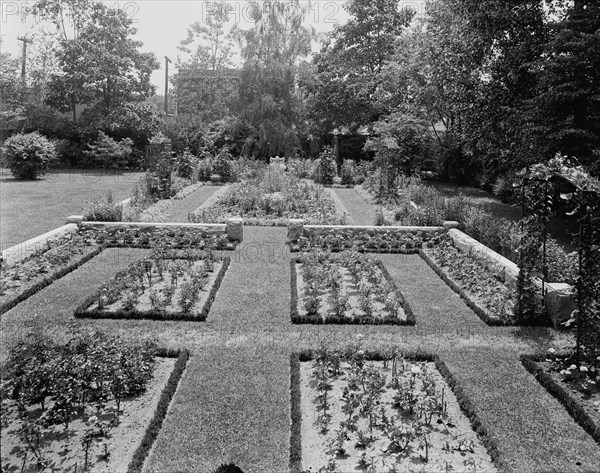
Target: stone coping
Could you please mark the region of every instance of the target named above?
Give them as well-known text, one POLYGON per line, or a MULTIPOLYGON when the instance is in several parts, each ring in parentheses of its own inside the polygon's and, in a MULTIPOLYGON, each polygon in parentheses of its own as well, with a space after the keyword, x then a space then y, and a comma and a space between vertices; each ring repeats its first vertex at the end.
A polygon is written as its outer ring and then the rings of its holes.
POLYGON ((68 233, 77 231, 78 225, 74 223, 67 223, 67 224, 49 231, 43 234, 39 235, 24 242, 8 248, 2 251, 2 266, 5 268, 9 268, 31 256, 33 254, 46 248, 49 241, 68 233))

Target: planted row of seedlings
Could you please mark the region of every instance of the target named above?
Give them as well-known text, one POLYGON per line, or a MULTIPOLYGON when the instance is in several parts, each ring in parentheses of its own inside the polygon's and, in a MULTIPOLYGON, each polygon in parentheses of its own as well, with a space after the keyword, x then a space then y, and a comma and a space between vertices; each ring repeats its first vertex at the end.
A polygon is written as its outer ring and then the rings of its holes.
POLYGON ((353 250, 346 251, 334 258, 330 251, 316 248, 302 254, 300 258, 292 261, 292 322, 297 323, 407 324, 414 323, 414 316, 409 306, 380 261, 353 250))
POLYGON ((377 360, 369 359, 358 345, 344 351, 332 351, 322 346, 314 355, 314 361, 300 363, 300 375, 302 415, 302 472, 334 472, 365 471, 370 473, 407 471, 414 472, 448 471, 457 472, 497 472, 488 453, 459 407, 457 400, 433 362, 409 360, 395 351, 390 357, 377 360))
POLYGON ((2 419, 2 471, 36 472, 41 471, 85 472, 90 471, 126 471, 145 432, 138 425, 147 425, 153 416, 161 395, 161 390, 167 381, 175 363, 174 359, 156 358, 157 350, 155 342, 130 343, 98 331, 73 333, 66 344, 57 343, 41 335, 32 335, 12 347, 6 365, 7 375, 3 376, 1 393, 2 419))
POLYGON ((75 315, 81 317, 106 318, 133 318, 168 319, 202 321, 206 319, 212 301, 229 263, 229 258, 223 258, 211 248, 200 250, 189 248, 180 251, 169 249, 164 243, 154 247, 149 257, 135 262, 106 283, 77 308, 75 315))

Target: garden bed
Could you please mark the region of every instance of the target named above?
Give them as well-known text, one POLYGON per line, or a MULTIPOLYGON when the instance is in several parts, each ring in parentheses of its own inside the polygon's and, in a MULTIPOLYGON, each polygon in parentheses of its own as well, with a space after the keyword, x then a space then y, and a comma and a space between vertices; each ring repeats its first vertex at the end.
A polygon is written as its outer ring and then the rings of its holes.
POLYGON ((291 321, 297 324, 383 324, 398 325, 415 324, 415 317, 410 307, 393 281, 382 262, 353 251, 348 251, 341 254, 339 258, 332 258, 329 252, 321 250, 312 250, 299 258, 291 260, 291 321))
POLYGON ((205 321, 213 301, 230 262, 228 257, 222 258, 209 251, 192 250, 169 256, 154 249, 152 257, 142 260, 136 261, 105 284, 83 302, 75 311, 75 317, 94 318, 114 318, 170 320, 205 321))
POLYGON ((2 269, 0 276, 0 314, 4 313, 58 279, 81 266, 106 248, 113 247, 121 247, 149 249, 162 246, 178 249, 191 248, 217 250, 233 250, 238 242, 229 241, 226 235, 213 235, 194 229, 176 228, 170 229, 150 227, 120 227, 116 224, 103 229, 83 227, 78 233, 67 235, 54 242, 42 252, 38 252, 22 262, 8 269, 2 269))
POLYGON ((458 293, 470 308, 488 325, 515 325, 515 320, 514 308, 515 308, 516 293, 499 280, 477 261, 455 248, 446 240, 439 244, 423 250, 419 253, 425 261, 454 291, 458 293))
POLYGON ((119 339, 95 332, 84 335, 75 335, 69 344, 61 346, 42 338, 17 347, 24 354, 13 354, 9 377, 3 380, 2 401, 2 439, 1 454, 3 471, 35 472, 45 470, 75 472, 79 471, 100 472, 139 472, 158 431, 187 362, 188 353, 157 350, 152 344, 124 345, 119 339))
POLYGON ((424 245, 432 245, 443 237, 438 234, 426 232, 415 233, 380 230, 375 234, 367 232, 355 232, 349 233, 338 230, 332 230, 325 234, 302 236, 296 241, 289 244, 291 251, 306 251, 312 248, 326 248, 330 251, 337 252, 354 249, 360 252, 403 254, 416 254, 424 245))
POLYGON ((526 369, 535 376, 538 381, 554 396, 563 404, 569 413, 582 428, 587 432, 600 444, 600 372, 599 368, 600 360, 596 360, 594 364, 587 362, 582 362, 575 364, 573 354, 555 355, 553 348, 550 353, 544 356, 532 356, 522 355, 521 360, 526 369))
POLYGON ((189 221, 196 223, 223 223, 233 217, 242 217, 246 225, 261 225, 286 226, 289 219, 302 218, 308 223, 321 224, 346 224, 349 220, 349 216, 341 211, 339 202, 334 199, 328 190, 305 179, 301 179, 272 168, 266 168, 259 175, 228 186, 208 206, 208 202, 189 215, 189 221))
POLYGON ((498 471, 484 445, 487 440, 478 437, 465 414, 461 410, 459 401, 441 372, 448 373, 445 368, 437 370, 440 362, 421 358, 417 360, 394 353, 390 357, 372 356, 355 346, 342 352, 334 352, 321 348, 316 352, 304 353, 292 361, 292 443, 291 462, 293 471, 315 472, 319 471, 336 472, 362 471, 377 472, 401 471, 410 472, 452 471, 457 472, 494 472, 498 471))
POLYGON ((7 269, 3 268, 0 274, 0 314, 4 313, 19 303, 88 261, 101 252, 102 248, 88 239, 79 235, 68 234, 45 251, 33 255, 26 260, 7 269))
POLYGON ((198 249, 211 248, 217 250, 233 250, 239 242, 229 240, 227 235, 217 230, 198 228, 186 228, 185 225, 164 227, 150 225, 146 226, 131 224, 122 225, 118 223, 101 227, 91 224, 87 226, 84 221, 80 230, 81 234, 98 243, 108 247, 151 248, 160 244, 165 244, 171 248, 179 249, 189 247, 198 249))

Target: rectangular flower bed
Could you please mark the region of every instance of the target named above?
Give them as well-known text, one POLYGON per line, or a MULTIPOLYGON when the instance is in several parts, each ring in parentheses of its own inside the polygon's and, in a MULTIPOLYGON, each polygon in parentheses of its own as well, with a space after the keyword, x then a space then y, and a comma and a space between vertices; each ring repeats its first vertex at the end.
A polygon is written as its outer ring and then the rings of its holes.
POLYGON ((271 167, 266 167, 237 183, 229 185, 214 202, 207 203, 191 213, 188 219, 192 222, 203 223, 221 223, 232 217, 242 216, 246 225, 270 225, 285 226, 290 218, 304 218, 308 223, 323 224, 346 224, 350 218, 339 210, 340 205, 329 192, 321 186, 271 167))
POLYGON ((231 259, 217 256, 211 251, 206 252, 190 250, 180 254, 168 256, 155 249, 149 258, 132 263, 128 268, 120 272, 84 301, 75 311, 75 317, 102 318, 130 318, 139 319, 205 321, 208 313, 231 259))
POLYGON ((336 258, 331 257, 331 252, 317 249, 303 254, 300 258, 291 260, 291 321, 297 324, 384 324, 404 325, 415 323, 415 318, 410 307, 398 289, 381 261, 366 256, 355 251, 346 251, 336 258))
POLYGON ((420 254, 423 259, 466 303, 487 325, 515 325, 515 311, 516 291, 506 285, 475 259, 457 249, 447 239, 436 245, 422 250, 420 254))
POLYGON ((139 472, 158 431, 187 362, 188 352, 157 350, 152 344, 124 345, 120 339, 97 333, 76 336, 66 345, 61 346, 40 338, 18 347, 7 367, 10 375, 3 379, 2 402, 2 438, 1 453, 3 470, 32 472, 39 471, 139 472))
POLYGON ((324 348, 292 357, 292 439, 291 457, 292 471, 317 471, 338 472, 361 471, 377 472, 404 471, 442 472, 447 471, 474 472, 498 472, 485 445, 494 450, 489 440, 478 436, 460 406, 460 401, 450 387, 452 381, 446 381, 447 370, 440 360, 405 357, 395 352, 389 357, 365 353, 356 346, 343 351, 331 351, 324 348))
POLYGON ((152 227, 120 227, 116 225, 105 228, 80 228, 78 232, 66 235, 52 242, 50 246, 13 266, 0 272, 0 314, 2 314, 58 279, 79 267, 107 248, 115 247, 142 248, 168 247, 182 249, 233 250, 238 243, 229 241, 226 235, 215 235, 207 234, 201 229, 186 229, 185 227, 168 229, 152 227))

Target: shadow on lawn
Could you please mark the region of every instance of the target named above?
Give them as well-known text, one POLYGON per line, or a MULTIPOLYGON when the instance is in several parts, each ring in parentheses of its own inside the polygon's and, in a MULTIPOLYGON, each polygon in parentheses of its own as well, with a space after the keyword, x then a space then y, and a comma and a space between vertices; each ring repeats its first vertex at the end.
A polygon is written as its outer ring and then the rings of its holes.
POLYGON ((549 344, 554 338, 552 331, 554 330, 548 327, 526 326, 518 326, 512 333, 516 338, 528 344, 537 352, 545 351, 549 344))

